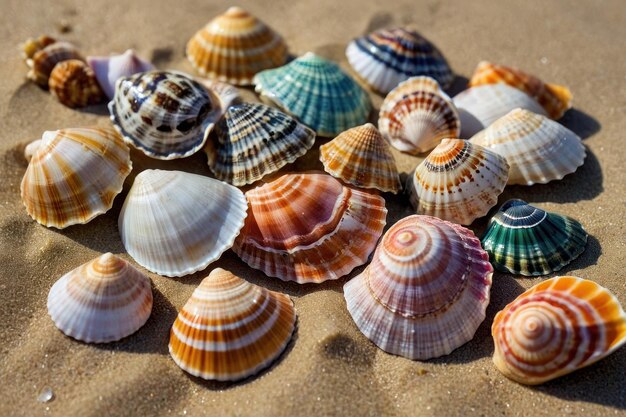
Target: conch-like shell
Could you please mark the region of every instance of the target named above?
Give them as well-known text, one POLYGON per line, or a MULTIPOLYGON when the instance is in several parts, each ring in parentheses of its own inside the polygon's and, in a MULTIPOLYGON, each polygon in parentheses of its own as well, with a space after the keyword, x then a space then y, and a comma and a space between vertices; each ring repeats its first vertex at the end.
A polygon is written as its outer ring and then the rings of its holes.
POLYGON ((115 84, 118 79, 124 77, 128 77, 137 73, 153 70, 154 66, 148 61, 137 56, 131 48, 122 54, 109 56, 87 56, 86 61, 93 70, 98 81, 104 92, 109 99, 113 99, 115 92, 115 84))
POLYGON ((250 266, 263 272, 269 276, 300 283, 317 283, 342 277, 358 266, 366 262, 383 231, 387 212, 383 198, 369 193, 342 186, 340 182, 329 175, 314 173, 287 174, 267 184, 246 192, 249 208, 249 215, 232 249, 250 266))
POLYGON ((21 198, 30 216, 39 223, 49 227, 63 228, 75 224, 82 224, 107 211, 112 207, 114 199, 122 190, 124 181, 132 169, 129 149, 113 128, 90 127, 92 128, 75 128, 44 132, 42 140, 31 159, 21 184, 21 198))
POLYGON ((396 193, 402 188, 395 160, 387 143, 373 124, 367 124, 350 129, 342 133, 334 139, 320 147, 320 159, 326 171, 335 177, 351 185, 361 188, 377 189, 384 192, 396 193))
POLYGON ((70 59, 59 63, 56 65, 50 75, 49 82, 49 91, 63 104, 71 108, 79 108, 99 103, 104 100, 104 96, 93 71, 87 64, 82 61, 74 59, 70 59))
POLYGON ((176 364, 190 374, 206 379, 225 381, 235 381, 256 374, 276 360, 286 348, 295 330, 296 314, 293 304, 289 296, 251 284, 227 271, 217 268, 206 277, 195 290, 192 296, 179 313, 170 333, 169 351, 176 364))
POLYGON ((190 39, 187 45, 187 57, 196 70, 203 76, 238 85, 248 85, 252 83, 253 76, 260 71, 280 66, 286 63, 288 58, 287 47, 281 36, 261 21, 246 11, 238 7, 231 7, 223 14, 213 19, 190 39))
POLYGON ((362 333, 383 350, 412 359, 424 360, 446 355, 472 339, 477 329, 484 319, 489 297, 493 270, 478 240, 471 231, 461 226, 432 217, 412 215, 399 221, 386 232, 375 252, 371 263, 363 272, 344 285, 344 294, 349 312, 362 333))
POLYGON ((124 247, 137 263, 158 274, 168 276, 182 276, 201 270, 220 257, 223 252, 230 248, 244 223, 247 206, 243 193, 236 188, 217 180, 208 177, 177 171, 145 170, 136 177, 122 208, 118 223, 119 230, 124 247))
POLYGON ((75 46, 67 42, 55 42, 48 45, 42 49, 35 52, 31 59, 27 59, 27 63, 31 69, 28 73, 27 77, 41 86, 47 88, 50 75, 56 65, 61 62, 72 59, 84 61, 84 59, 75 46))
POLYGON ((470 141, 475 144, 484 146, 506 158, 510 166, 510 170, 508 184, 516 184, 531 185, 537 183, 545 184, 550 181, 562 179, 565 175, 575 172, 583 163, 586 155, 585 148, 580 137, 570 130, 560 124, 545 117, 522 109, 516 109, 499 119, 490 126, 472 137, 470 141))
POLYGON ((149 278, 122 259, 110 253, 106 253, 84 264, 61 277, 50 289, 47 305, 49 313, 56 326, 66 335, 88 343, 105 343, 119 340, 135 332, 145 324, 151 314, 153 297, 149 278))
POLYGON ((592 364, 609 355, 626 343, 626 314, 619 302, 611 292, 592 281, 570 276, 551 278, 533 287, 521 295, 496 315, 492 327, 495 349, 493 360, 499 371, 509 378, 519 383, 531 385, 540 384, 592 364))
POLYGON ((509 167, 504 157, 482 147, 460 139, 444 139, 416 169, 414 174, 410 177, 407 186, 411 202, 418 214, 425 214, 468 226, 477 218, 483 216, 495 205, 507 182, 509 167))

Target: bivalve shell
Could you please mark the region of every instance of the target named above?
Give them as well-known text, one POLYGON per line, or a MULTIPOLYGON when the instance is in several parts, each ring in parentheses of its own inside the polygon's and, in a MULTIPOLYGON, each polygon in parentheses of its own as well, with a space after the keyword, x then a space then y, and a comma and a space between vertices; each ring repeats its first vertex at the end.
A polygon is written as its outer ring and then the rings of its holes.
POLYGON ((114 98, 116 81, 123 77, 128 77, 134 74, 153 70, 154 66, 149 62, 137 56, 131 48, 122 54, 108 56, 89 56, 85 59, 94 72, 97 80, 105 94, 110 99, 114 98))
POLYGON ((72 59, 58 63, 54 68, 50 75, 49 82, 49 91, 63 104, 71 108, 79 108, 100 103, 104 100, 104 96, 93 71, 87 64, 80 60, 72 59))
POLYGON ((31 59, 27 60, 27 64, 31 68, 27 75, 28 78, 43 87, 47 88, 50 75, 56 65, 61 62, 72 59, 83 61, 84 60, 77 48, 73 45, 67 42, 54 42, 35 52, 31 59))

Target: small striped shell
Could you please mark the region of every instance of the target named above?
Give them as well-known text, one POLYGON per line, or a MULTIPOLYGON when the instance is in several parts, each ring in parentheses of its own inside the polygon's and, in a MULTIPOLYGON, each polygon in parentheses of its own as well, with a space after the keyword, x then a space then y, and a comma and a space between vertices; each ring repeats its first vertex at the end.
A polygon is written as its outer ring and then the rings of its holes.
POLYGON ((118 226, 122 242, 127 251, 135 261, 149 270, 158 274, 168 276, 183 276, 203 269, 220 257, 223 252, 230 248, 244 223, 246 215, 246 201, 243 193, 236 188, 217 180, 211 178, 179 171, 145 170, 137 176, 127 196, 119 216, 118 226))
POLYGON ((181 310, 171 329, 169 347, 170 354, 177 365, 190 374, 206 379, 225 381, 240 380, 255 374, 266 368, 280 356, 287 346, 295 331, 296 313, 290 297, 252 284, 218 267, 207 276, 194 291, 190 299, 181 310))
POLYGON ((315 132, 292 117, 274 108, 262 104, 245 103, 238 105, 230 106, 214 128, 214 134, 209 139, 204 149, 208 157, 208 165, 217 178, 237 186, 250 184, 294 161, 305 153, 313 146, 315 139, 315 132))
POLYGON ((341 70, 337 65, 310 52, 282 67, 258 73, 254 78, 255 89, 263 98, 275 104, 283 110, 297 117, 301 122, 314 129, 318 135, 327 137, 334 136, 350 128, 363 124, 367 121, 372 107, 368 94, 350 77, 341 70))
POLYGON ((122 259, 110 253, 106 253, 84 264, 61 277, 50 289, 47 304, 49 314, 56 326, 66 335, 88 343, 105 343, 119 340, 135 332, 145 324, 151 314, 153 299, 151 284, 149 278, 122 259))
POLYGON ((477 218, 483 216, 495 205, 507 182, 509 166, 503 157, 482 147, 463 140, 455 139, 444 139, 416 169, 414 174, 410 177, 407 186, 411 202, 418 214, 426 214, 459 224, 469 225, 477 218))
POLYGON ((80 60, 72 59, 58 63, 54 68, 50 75, 49 82, 49 89, 52 95, 56 97, 62 104, 71 108, 79 108, 100 103, 104 100, 104 94, 100 87, 93 71, 87 64, 80 60))
POLYGON ((86 223, 98 215, 106 212, 112 207, 114 199, 122 190, 124 181, 131 171, 132 166, 129 149, 113 128, 91 127, 89 128, 74 128, 44 132, 41 142, 34 152, 21 184, 21 198, 29 215, 40 224, 50 227, 62 228, 72 225, 86 223))
POLYGON ((25 41, 21 46, 22 56, 27 63, 33 64, 28 60, 31 60, 37 52, 52 44, 57 42, 55 39, 47 35, 42 35, 37 38, 30 38, 25 41))
POLYGON ((381 191, 397 193, 401 188, 400 180, 395 160, 387 143, 373 124, 367 124, 350 129, 342 133, 334 139, 320 147, 320 159, 326 171, 335 177, 351 185, 362 188, 377 189, 381 191))
POLYGON ((413 76, 423 75, 432 77, 445 87, 449 86, 453 79, 453 74, 447 62, 439 50, 430 42, 424 38, 418 33, 407 28, 396 28, 380 30, 354 40, 347 46, 346 55, 350 64, 355 71, 370 87, 379 92, 386 94, 402 82, 413 76))
POLYGON ((182 73, 163 71, 150 71, 118 79, 114 98, 109 104, 111 120, 126 142, 153 158, 168 160, 190 156, 202 148, 214 124, 221 114, 220 102, 216 96, 196 81, 182 73))
POLYGON ((587 240, 587 234, 580 223, 573 219, 554 213, 550 213, 530 205, 521 200, 509 200, 503 205, 490 221, 487 229, 482 239, 483 248, 489 253, 491 261, 495 268, 501 271, 528 276, 546 275, 559 270, 576 258, 584 251, 587 240))
POLYGON ((515 109, 495 122, 489 127, 473 136, 470 141, 475 144, 484 146, 506 158, 511 168, 509 177, 508 184, 515 184, 532 185, 536 183, 544 184, 550 181, 562 179, 565 175, 575 172, 583 163, 586 155, 585 148, 580 137, 570 130, 560 124, 545 117, 522 109, 515 109))
POLYGON ((359 275, 344 285, 344 294, 349 312, 362 333, 383 350, 412 359, 424 360, 446 355, 472 339, 477 329, 484 319, 489 297, 493 270, 478 240, 471 231, 461 226, 432 217, 412 215, 401 220, 387 231, 377 248, 370 265, 359 275))
POLYGON ((398 150, 414 154, 425 152, 435 147, 442 139, 459 137, 460 131, 460 122, 458 113, 450 98, 441 89, 435 80, 429 77, 422 76, 411 78, 403 82, 388 94, 381 107, 379 117, 379 125, 382 135, 398 150))
POLYGON ((535 385, 551 380, 592 364, 609 355, 626 343, 626 314, 619 302, 611 292, 592 281, 570 276, 563 276, 544 281, 525 292, 496 315, 492 327, 495 349, 493 360, 499 371, 509 378, 522 384, 535 385))
POLYGON ((518 69, 490 63, 486 61, 482 61, 478 65, 473 74, 469 82, 469 87, 490 84, 504 83, 520 90, 537 100, 551 118, 555 120, 561 118, 566 111, 571 108, 572 94, 568 88, 563 86, 545 83, 536 77, 526 73, 518 69))
POLYGON ((333 177, 319 173, 287 174, 269 183, 246 192, 249 208, 249 215, 233 249, 238 256, 251 267, 262 271, 269 276, 300 283, 316 283, 339 278, 366 262, 382 233, 386 217, 385 200, 381 197, 346 187, 333 177))
POLYGON ((105 94, 109 99, 113 99, 115 92, 115 84, 118 79, 124 77, 128 77, 137 73, 153 70, 154 66, 148 61, 143 59, 136 55, 131 48, 122 54, 107 56, 89 56, 85 59, 93 71, 97 80, 105 94))
POLYGON ((70 59, 83 60, 83 58, 75 46, 67 42, 55 42, 34 53, 31 59, 27 60, 30 70, 27 75, 28 78, 43 87, 48 87, 49 77, 55 66, 59 63, 70 59))
POLYGON ((213 19, 189 40, 186 51, 187 57, 196 70, 203 76, 238 85, 250 85, 254 75, 260 71, 284 65, 287 61, 288 56, 287 47, 282 37, 264 23, 246 11, 238 7, 231 7, 223 14, 213 19))

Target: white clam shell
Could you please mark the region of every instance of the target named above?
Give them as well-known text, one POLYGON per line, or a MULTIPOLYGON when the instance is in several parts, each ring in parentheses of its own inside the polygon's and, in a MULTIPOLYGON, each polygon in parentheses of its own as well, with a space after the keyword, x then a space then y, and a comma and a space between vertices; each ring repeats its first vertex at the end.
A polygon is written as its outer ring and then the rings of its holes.
POLYGON ((88 56, 86 59, 88 64, 93 70, 100 86, 108 98, 113 99, 115 92, 115 84, 118 79, 122 77, 127 77, 137 73, 148 71, 155 68, 152 63, 137 56, 131 48, 122 54, 107 56, 88 56))
POLYGON ((42 139, 37 139, 27 144, 24 150, 24 156, 27 162, 31 162, 30 161, 32 157, 40 146, 42 142, 42 139))

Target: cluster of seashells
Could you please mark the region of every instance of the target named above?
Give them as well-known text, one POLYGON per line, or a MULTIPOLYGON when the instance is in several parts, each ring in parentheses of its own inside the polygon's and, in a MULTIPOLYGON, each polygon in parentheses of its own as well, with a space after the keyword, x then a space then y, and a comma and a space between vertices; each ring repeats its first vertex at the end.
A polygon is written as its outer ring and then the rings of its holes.
MULTIPOLYGON (((582 165, 586 152, 579 137, 556 121, 572 105, 568 88, 545 83, 519 70, 485 62, 479 64, 467 90, 452 98, 445 93, 454 76, 441 52, 418 33, 406 28, 380 30, 352 41, 345 50, 357 78, 370 89, 386 95, 379 113, 378 127, 368 122, 372 107, 367 91, 336 64, 309 52, 289 62, 288 49, 281 36, 247 11, 234 6, 199 30, 187 43, 187 58, 204 80, 176 71, 158 71, 129 51, 122 55, 87 59, 88 67, 69 45, 43 37, 25 44, 33 79, 73 106, 89 101, 75 99, 96 84, 109 99, 111 127, 69 128, 47 133, 25 149, 29 163, 21 185, 21 197, 29 215, 43 226, 61 228, 87 222, 110 209, 132 168, 129 145, 153 158, 167 160, 187 157, 203 149, 214 178, 172 170, 145 170, 136 175, 119 215, 118 228, 125 250, 143 268, 163 276, 178 277, 204 270, 231 247, 243 262, 271 277, 303 284, 339 279, 369 261, 367 267, 343 286, 347 309, 362 333, 383 350, 415 360, 444 356, 471 340, 485 318, 494 270, 528 276, 546 275, 560 270, 583 252, 588 234, 576 220, 511 199, 494 214, 481 240, 465 226, 490 212, 507 184, 531 185, 561 179, 582 165), (403 188, 390 146, 411 154, 430 152, 409 176, 405 191, 416 213, 393 224, 383 236, 387 214, 383 193, 399 193, 403 188), (259 184, 264 177, 296 161, 313 147, 316 136, 335 137, 320 147, 320 159, 326 172, 287 173, 259 184), (52 79, 78 65, 98 82, 89 84, 70 76, 62 88, 52 79), (244 102, 232 85, 253 85, 265 104, 244 102)), ((492 329, 495 346, 494 363, 503 374, 519 383, 538 384, 593 363, 626 343, 626 314, 612 293, 590 281, 568 276, 549 279, 528 290, 497 314, 492 329)), ((295 332, 296 312, 290 297, 252 284, 219 267, 209 273, 180 312, 171 329, 169 348, 173 360, 186 372, 206 379, 239 380, 260 372, 282 354, 295 332)), ((149 318, 153 301, 149 278, 123 259, 107 253, 62 276, 49 291, 48 310, 56 326, 65 334, 90 344, 116 341, 137 331, 149 318)))

